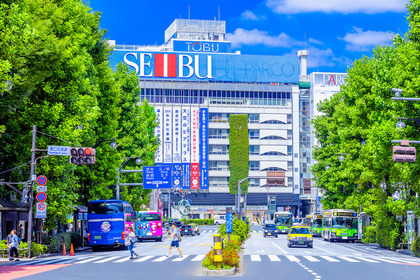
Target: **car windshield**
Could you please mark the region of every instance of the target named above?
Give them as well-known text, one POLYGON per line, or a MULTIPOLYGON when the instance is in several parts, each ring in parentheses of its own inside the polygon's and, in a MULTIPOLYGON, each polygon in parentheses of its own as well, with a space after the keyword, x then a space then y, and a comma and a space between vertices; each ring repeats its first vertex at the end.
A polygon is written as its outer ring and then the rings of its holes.
POLYGON ((291 234, 310 234, 310 232, 308 228, 292 228, 291 230, 291 234))
POLYGON ((347 228, 356 229, 358 228, 357 219, 358 218, 346 217, 334 217, 332 220, 332 227, 335 228, 347 228))
POLYGON ((275 222, 275 224, 280 225, 291 225, 293 220, 291 219, 293 218, 287 217, 276 217, 275 222))
POLYGON ((266 224, 265 227, 267 229, 276 229, 277 228, 276 225, 272 224, 266 224))
POLYGON ((141 214, 138 219, 140 221, 160 221, 161 219, 161 215, 157 214, 141 214))
POLYGON ((322 227, 322 219, 315 219, 314 222, 313 226, 318 227, 322 227))
POLYGON ((122 202, 96 202, 94 203, 90 203, 88 207, 88 213, 95 214, 115 214, 123 212, 123 206, 122 202))

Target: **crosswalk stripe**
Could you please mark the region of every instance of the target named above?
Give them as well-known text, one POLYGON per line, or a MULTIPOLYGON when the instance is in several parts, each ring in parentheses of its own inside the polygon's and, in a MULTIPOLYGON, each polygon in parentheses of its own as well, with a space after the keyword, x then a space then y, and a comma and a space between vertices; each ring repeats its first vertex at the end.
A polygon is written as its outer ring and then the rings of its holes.
POLYGON ((113 262, 114 263, 119 263, 127 261, 131 258, 129 257, 125 257, 123 258, 113 262))
POLYGON ((390 260, 382 258, 378 258, 379 261, 381 261, 389 263, 394 263, 394 264, 399 262, 395 260, 390 260))
POLYGON ((208 230, 203 230, 202 233, 206 233, 207 231, 208 230))
POLYGON ((343 257, 345 256, 341 257, 342 256, 338 257, 349 262, 358 262, 360 261, 347 257, 343 257))
POLYGON ((175 262, 179 262, 184 260, 190 255, 184 255, 183 257, 179 257, 171 261, 175 262))
POLYGON ((195 261, 194 262, 203 260, 205 257, 205 255, 197 255, 196 257, 191 260, 191 261, 195 261))
POLYGON ((119 258, 119 256, 115 256, 113 257, 106 258, 95 262, 93 263, 104 263, 110 261, 114 259, 119 258))
POLYGON ((279 257, 276 255, 268 255, 268 256, 270 260, 270 261, 275 262, 280 262, 281 261, 279 257))
MULTIPOLYGON (((405 263, 418 263, 418 260, 414 260, 412 261, 408 260, 404 260, 395 258, 387 258, 388 262, 390 260, 394 262, 405 263)), ((382 258, 380 259, 385 261, 385 258, 382 258)))
POLYGON ((306 256, 308 255, 304 256, 303 257, 312 262, 319 262, 319 260, 311 256, 306 256))
POLYGON ((339 260, 332 258, 328 256, 319 256, 331 262, 341 262, 339 260))
POLYGON ((75 264, 80 264, 89 262, 97 260, 103 257, 104 256, 99 256, 101 257, 97 257, 85 259, 81 261, 75 262, 75 264))
POLYGON ((165 256, 161 256, 163 257, 160 257, 152 261, 153 262, 161 262, 169 258, 165 256))
POLYGON ((155 256, 147 256, 143 257, 137 260, 133 261, 134 262, 143 262, 154 257, 155 256))
POLYGON ((296 262, 300 262, 300 260, 294 256, 292 255, 285 255, 285 257, 289 259, 291 261, 296 262))
POLYGON ((363 257, 355 257, 355 258, 365 261, 372 263, 378 263, 378 261, 370 259, 363 257))
POLYGON ((261 261, 260 255, 251 255, 251 261, 261 261))

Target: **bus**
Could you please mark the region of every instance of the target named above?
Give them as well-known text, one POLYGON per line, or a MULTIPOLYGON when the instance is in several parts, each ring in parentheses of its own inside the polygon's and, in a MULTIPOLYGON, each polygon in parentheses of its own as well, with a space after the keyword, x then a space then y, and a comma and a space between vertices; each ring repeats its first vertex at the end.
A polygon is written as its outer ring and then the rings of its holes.
POLYGON ((305 223, 311 230, 311 232, 314 237, 317 236, 321 236, 322 234, 322 229, 323 215, 319 213, 314 213, 307 215, 305 218, 305 223))
POLYGON ((157 241, 162 241, 163 230, 163 226, 162 213, 149 211, 146 211, 137 213, 136 226, 136 236, 139 241, 147 240, 151 239, 157 241))
POLYGON ((293 215, 289 212, 285 211, 281 211, 279 212, 275 212, 274 215, 274 223, 277 225, 279 234, 280 233, 287 233, 291 227, 293 223, 293 215))
POLYGON ((358 237, 358 217, 357 212, 352 210, 340 209, 332 209, 324 211, 323 216, 323 221, 322 238, 330 242, 333 241, 338 241, 355 242, 358 237))
POLYGON ((135 214, 131 205, 124 201, 118 200, 97 200, 88 202, 88 212, 87 217, 88 221, 88 233, 87 231, 88 246, 91 246, 93 251, 100 247, 120 247, 127 248, 129 244, 129 240, 128 235, 129 231, 129 227, 134 226, 135 214))

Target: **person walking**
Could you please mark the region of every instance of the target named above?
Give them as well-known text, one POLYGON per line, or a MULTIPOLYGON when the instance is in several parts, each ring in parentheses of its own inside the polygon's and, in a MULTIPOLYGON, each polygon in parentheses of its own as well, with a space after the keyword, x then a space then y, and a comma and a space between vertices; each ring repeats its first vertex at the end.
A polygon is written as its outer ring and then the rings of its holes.
POLYGON ((137 239, 135 234, 134 231, 133 226, 129 227, 129 239, 130 243, 129 248, 131 255, 130 259, 133 259, 137 257, 139 255, 133 251, 134 245, 137 239))
POLYGON ((18 251, 19 241, 16 230, 12 230, 8 237, 7 237, 9 252, 9 261, 13 261, 14 259, 15 256, 16 258, 15 262, 16 261, 19 261, 18 251), (9 242, 10 240, 10 244, 9 242))
POLYGON ((177 247, 178 250, 180 255, 179 257, 182 258, 183 256, 180 248, 179 247, 179 236, 180 232, 176 225, 176 223, 173 223, 172 226, 172 230, 169 231, 171 235, 167 238, 167 240, 172 239, 168 254, 167 253, 167 257, 170 257, 171 252, 173 247, 177 247))

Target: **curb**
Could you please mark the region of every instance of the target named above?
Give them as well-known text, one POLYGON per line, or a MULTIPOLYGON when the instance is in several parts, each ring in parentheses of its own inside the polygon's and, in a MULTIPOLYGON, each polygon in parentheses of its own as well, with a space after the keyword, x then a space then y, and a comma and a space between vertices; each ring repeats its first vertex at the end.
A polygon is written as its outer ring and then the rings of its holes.
POLYGON ((204 276, 234 276, 235 274, 235 267, 230 268, 232 269, 226 270, 210 270, 206 268, 203 267, 202 270, 204 276))

